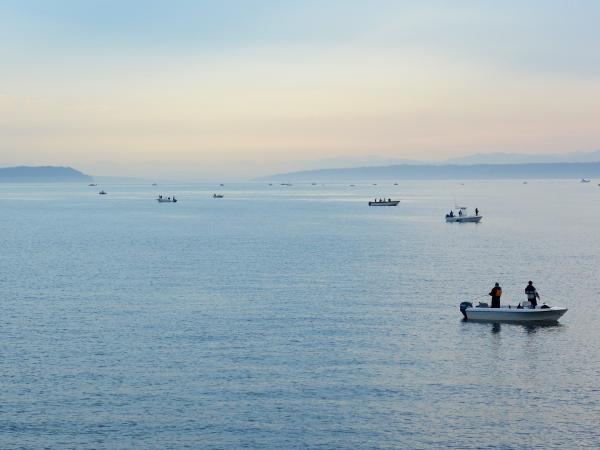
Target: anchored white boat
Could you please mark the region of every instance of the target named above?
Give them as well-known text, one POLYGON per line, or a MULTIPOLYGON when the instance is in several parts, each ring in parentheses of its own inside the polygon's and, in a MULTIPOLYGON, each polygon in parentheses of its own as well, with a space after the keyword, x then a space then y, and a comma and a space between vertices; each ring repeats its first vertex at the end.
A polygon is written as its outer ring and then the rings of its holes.
POLYGON ((556 322, 566 313, 568 309, 564 307, 549 306, 544 304, 540 307, 533 308, 529 307, 529 302, 524 302, 516 306, 506 306, 499 308, 490 308, 487 303, 481 303, 475 307, 471 302, 462 302, 460 305, 460 310, 466 320, 474 321, 513 322, 532 322, 536 323, 545 322, 556 322))
POLYGON ((474 215, 470 215, 467 207, 458 207, 459 211, 458 214, 454 214, 452 210, 450 214, 446 214, 445 218, 446 222, 451 223, 466 223, 470 222, 473 223, 477 223, 481 221, 482 217, 478 212, 474 215))
POLYGON ((398 205, 400 201, 399 200, 395 200, 387 199, 389 200, 384 200, 378 201, 380 200, 370 201, 368 202, 369 206, 396 206, 398 205))
POLYGON ((161 203, 176 203, 178 200, 174 197, 176 196, 170 197, 165 197, 161 195, 159 195, 157 199, 158 202, 161 203))
POLYGON ((583 183, 589 183, 591 180, 583 178, 582 178, 580 182, 583 183))

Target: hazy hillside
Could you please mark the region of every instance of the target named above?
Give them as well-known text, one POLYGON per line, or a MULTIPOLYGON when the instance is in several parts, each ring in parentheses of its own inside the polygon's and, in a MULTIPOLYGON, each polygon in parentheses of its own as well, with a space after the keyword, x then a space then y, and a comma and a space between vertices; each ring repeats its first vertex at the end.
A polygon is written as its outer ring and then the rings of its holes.
POLYGON ((513 153, 498 153, 476 154, 451 158, 444 161, 441 164, 518 164, 543 163, 587 163, 600 161, 600 151, 591 151, 589 152, 573 152, 561 154, 529 154, 525 153, 521 154, 513 153))
POLYGON ((70 167, 63 167, 41 166, 37 167, 23 166, 18 167, 0 168, 0 182, 88 182, 93 181, 92 177, 70 167))
POLYGON ((510 179, 579 178, 600 177, 600 162, 592 162, 590 163, 540 163, 518 164, 430 165, 397 165, 373 167, 362 167, 346 169, 330 169, 306 171, 272 175, 264 178, 265 180, 284 181, 347 181, 370 180, 392 180, 399 181, 409 179, 510 179))

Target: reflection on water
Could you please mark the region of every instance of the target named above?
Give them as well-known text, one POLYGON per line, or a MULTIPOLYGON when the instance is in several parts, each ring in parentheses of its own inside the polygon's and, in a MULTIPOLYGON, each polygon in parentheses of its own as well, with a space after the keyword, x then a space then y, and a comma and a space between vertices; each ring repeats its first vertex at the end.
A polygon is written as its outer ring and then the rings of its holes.
POLYGON ((461 323, 466 326, 483 326, 486 328, 490 327, 490 330, 493 334, 502 331, 502 326, 521 328, 525 330, 529 334, 535 333, 541 330, 548 329, 558 329, 565 328, 565 326, 559 322, 531 323, 521 323, 506 321, 498 321, 494 322, 490 321, 470 321, 465 318, 461 319, 461 323))

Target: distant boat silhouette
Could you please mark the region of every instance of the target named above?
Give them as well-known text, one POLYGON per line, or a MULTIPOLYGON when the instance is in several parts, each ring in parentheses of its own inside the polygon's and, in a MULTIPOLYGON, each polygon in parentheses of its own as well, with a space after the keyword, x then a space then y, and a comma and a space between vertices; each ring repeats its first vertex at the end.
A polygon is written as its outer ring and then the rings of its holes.
POLYGON ((369 206, 397 206, 400 201, 399 200, 383 199, 382 200, 368 201, 369 206))
POLYGON ((446 214, 445 219, 446 223, 479 223, 483 217, 479 213, 478 209, 476 207, 477 214, 473 215, 469 215, 468 208, 464 206, 461 206, 456 208, 460 209, 459 210, 459 214, 454 214, 452 210, 450 214, 446 214))
POLYGON ((163 195, 159 195, 157 199, 158 202, 161 203, 176 203, 178 200, 174 197, 176 196, 168 197, 164 197, 163 195))

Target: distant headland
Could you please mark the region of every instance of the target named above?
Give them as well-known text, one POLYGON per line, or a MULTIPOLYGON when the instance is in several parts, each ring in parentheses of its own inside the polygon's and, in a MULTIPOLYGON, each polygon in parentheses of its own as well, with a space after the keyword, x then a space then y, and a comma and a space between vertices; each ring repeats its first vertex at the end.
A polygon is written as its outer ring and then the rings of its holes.
POLYGON ((15 167, 0 168, 0 182, 9 183, 41 183, 64 182, 89 182, 94 181, 92 177, 70 167, 40 166, 19 166, 15 167))

